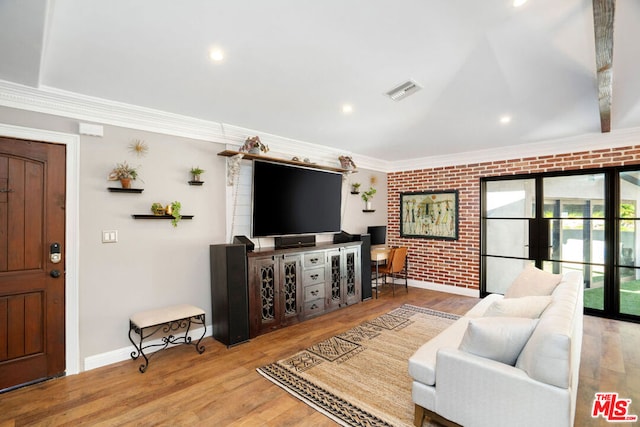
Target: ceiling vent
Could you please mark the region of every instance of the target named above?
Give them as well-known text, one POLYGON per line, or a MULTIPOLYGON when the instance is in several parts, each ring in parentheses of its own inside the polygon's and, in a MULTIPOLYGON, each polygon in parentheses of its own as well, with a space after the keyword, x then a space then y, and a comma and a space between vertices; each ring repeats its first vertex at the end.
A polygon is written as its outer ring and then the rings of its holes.
POLYGON ((404 83, 403 83, 391 90, 386 93, 386 95, 395 101, 399 101, 423 88, 412 80, 410 80, 404 83))

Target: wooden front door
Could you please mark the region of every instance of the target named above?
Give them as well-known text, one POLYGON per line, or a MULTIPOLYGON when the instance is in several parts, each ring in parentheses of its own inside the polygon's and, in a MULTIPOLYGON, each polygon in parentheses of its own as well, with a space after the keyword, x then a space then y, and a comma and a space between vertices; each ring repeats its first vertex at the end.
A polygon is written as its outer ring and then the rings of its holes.
POLYGON ((65 198, 65 185, 66 147, 62 145, 0 137, 0 390, 63 374, 65 369, 65 198), (59 260, 51 255, 59 251, 59 260))

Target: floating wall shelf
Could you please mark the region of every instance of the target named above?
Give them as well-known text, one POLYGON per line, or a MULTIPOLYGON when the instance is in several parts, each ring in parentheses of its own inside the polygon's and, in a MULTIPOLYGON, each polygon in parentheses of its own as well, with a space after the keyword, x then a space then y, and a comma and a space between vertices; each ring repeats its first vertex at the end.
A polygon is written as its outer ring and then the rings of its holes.
POLYGON ((321 165, 292 160, 283 159, 241 152, 230 150, 226 150, 217 154, 220 156, 227 157, 231 157, 238 154, 243 154, 243 159, 248 160, 262 160, 291 165, 299 166, 342 173, 355 173, 359 171, 355 170, 352 170, 335 167, 321 165))
POLYGON ((138 188, 128 188, 112 187, 108 187, 108 191, 112 192, 123 193, 141 193, 145 190, 144 189, 138 188))
POLYGON ((190 180, 192 181, 188 181, 189 185, 196 186, 202 186, 204 182, 205 181, 198 181, 190 180))
MULTIPOLYGON (((173 219, 175 218, 171 215, 163 215, 143 214, 132 214, 133 219, 173 219)), ((193 215, 181 215, 181 219, 185 220, 189 220, 193 218, 195 216, 193 215)))

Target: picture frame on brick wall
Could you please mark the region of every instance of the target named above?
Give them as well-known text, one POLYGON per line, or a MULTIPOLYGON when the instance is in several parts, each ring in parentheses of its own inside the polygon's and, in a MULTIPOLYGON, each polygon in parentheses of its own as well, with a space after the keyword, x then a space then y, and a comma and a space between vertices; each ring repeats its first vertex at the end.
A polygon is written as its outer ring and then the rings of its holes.
POLYGON ((435 239, 458 240, 458 222, 459 203, 458 190, 448 190, 444 191, 433 191, 400 193, 400 237, 435 239))

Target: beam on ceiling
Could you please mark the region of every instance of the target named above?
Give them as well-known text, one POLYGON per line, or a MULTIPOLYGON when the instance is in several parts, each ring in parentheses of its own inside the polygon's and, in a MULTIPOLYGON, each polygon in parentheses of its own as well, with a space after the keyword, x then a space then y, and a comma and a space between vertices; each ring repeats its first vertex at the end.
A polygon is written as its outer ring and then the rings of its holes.
POLYGON ((613 73, 612 65, 613 49, 613 40, 615 0, 593 0, 593 6, 596 60, 598 92, 601 127, 602 133, 610 132, 611 128, 611 116, 613 73))

